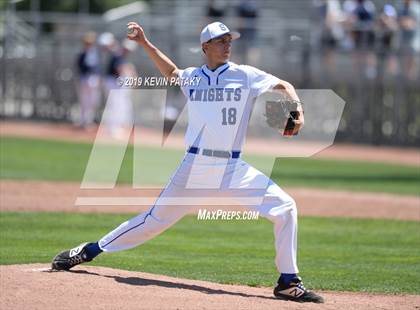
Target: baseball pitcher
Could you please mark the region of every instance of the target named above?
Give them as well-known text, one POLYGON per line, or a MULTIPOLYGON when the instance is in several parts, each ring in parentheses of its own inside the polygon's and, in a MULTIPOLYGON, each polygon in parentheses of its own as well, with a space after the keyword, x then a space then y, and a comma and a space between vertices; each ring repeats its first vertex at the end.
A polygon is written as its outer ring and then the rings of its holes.
POLYGON ((146 212, 142 213, 122 224, 96 242, 84 243, 73 249, 60 253, 53 259, 52 268, 56 270, 67 270, 81 263, 88 262, 103 252, 107 253, 129 249, 142 244, 161 233, 191 211, 192 206, 188 204, 183 205, 167 203, 171 199, 179 199, 193 197, 221 196, 228 203, 242 204, 246 208, 256 211, 274 223, 276 256, 275 262, 280 275, 273 293, 278 299, 306 302, 323 303, 323 298, 304 287, 298 272, 296 259, 297 247, 297 211, 295 201, 268 177, 241 159, 241 151, 253 105, 257 97, 267 91, 279 92, 284 100, 267 102, 266 115, 269 126, 276 128, 284 135, 292 136, 298 133, 304 122, 302 106, 293 86, 289 83, 256 68, 245 65, 238 65, 229 61, 232 42, 240 37, 239 33, 231 31, 223 23, 215 22, 208 25, 201 32, 200 41, 202 49, 206 57, 206 64, 200 67, 191 67, 181 70, 171 60, 148 40, 141 26, 131 21, 128 25, 128 38, 138 43, 163 75, 168 78, 191 79, 199 76, 199 84, 181 84, 181 90, 188 100, 187 104, 189 121, 185 137, 186 147, 185 157, 170 179, 153 206, 146 212), (255 199, 255 204, 250 203, 250 199, 255 199))

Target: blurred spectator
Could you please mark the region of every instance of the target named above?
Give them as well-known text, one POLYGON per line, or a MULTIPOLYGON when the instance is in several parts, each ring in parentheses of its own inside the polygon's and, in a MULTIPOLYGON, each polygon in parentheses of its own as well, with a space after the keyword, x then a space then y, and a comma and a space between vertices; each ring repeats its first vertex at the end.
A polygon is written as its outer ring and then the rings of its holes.
POLYGON ((316 18, 318 22, 318 26, 319 32, 318 36, 322 47, 331 48, 337 47, 338 43, 343 39, 344 35, 344 31, 342 25, 343 19, 343 15, 340 4, 339 0, 316 0, 313 2, 316 10, 316 18))
POLYGON ((352 21, 353 37, 356 48, 371 48, 374 46, 375 38, 374 28, 375 16, 375 7, 373 3, 369 0, 356 0, 356 4, 353 13, 352 21))
POLYGON ((105 32, 100 35, 98 39, 98 43, 104 50, 108 54, 106 59, 107 64, 104 69, 103 76, 103 80, 104 91, 106 99, 108 99, 109 91, 117 87, 116 82, 116 78, 114 74, 110 73, 111 62, 114 54, 116 54, 119 48, 118 43, 113 34, 109 32, 105 32))
POLYGON ((419 52, 420 50, 420 3, 416 0, 405 0, 398 11, 398 20, 400 27, 401 36, 400 49, 403 59, 403 71, 407 72, 409 79, 415 79, 418 73, 418 62, 416 62, 415 52, 419 52))
POLYGON ((98 50, 95 45, 96 37, 96 33, 92 32, 87 32, 83 37, 83 50, 78 56, 77 63, 79 74, 79 85, 78 89, 80 108, 80 117, 79 124, 81 128, 87 129, 93 125, 96 112, 101 98, 100 87, 100 59, 98 50))
POLYGON ((346 26, 351 35, 352 42, 351 44, 356 50, 353 56, 354 64, 354 75, 358 72, 364 71, 366 78, 373 79, 377 76, 377 71, 376 67, 377 63, 376 56, 373 49, 375 42, 375 15, 376 9, 372 1, 368 0, 348 0, 343 4, 346 15, 346 26))
POLYGON ((340 2, 337 0, 314 0, 313 3, 315 10, 315 18, 317 25, 314 30, 316 31, 316 37, 322 50, 321 56, 322 58, 322 70, 329 75, 333 75, 336 68, 335 61, 335 53, 334 49, 338 46, 344 37, 344 30, 342 25, 343 19, 343 13, 341 9, 340 2))
POLYGON ((221 20, 220 19, 220 18, 225 16, 226 8, 225 2, 221 0, 210 0, 208 1, 207 10, 207 16, 209 19, 208 23, 210 23, 221 20))
POLYGON ((345 36, 343 42, 342 41, 343 48, 349 50, 354 48, 353 31, 354 17, 353 13, 356 7, 356 0, 345 0, 343 3, 344 24, 345 36))
POLYGON ((419 28, 420 16, 420 5, 418 1, 408 0, 404 0, 403 4, 399 11, 398 17, 401 30, 401 44, 403 48, 410 48, 410 49, 414 48, 414 40, 419 28))
POLYGON ((379 49, 388 52, 395 48, 396 42, 395 38, 398 30, 397 13, 396 9, 390 4, 385 4, 381 13, 378 19, 378 25, 377 34, 379 46, 378 45, 379 49))
POLYGON ((241 0, 237 8, 237 15, 239 18, 239 25, 238 30, 241 34, 241 39, 239 43, 240 53, 242 57, 242 63, 256 64, 259 59, 259 52, 257 46, 257 24, 259 9, 257 1, 253 0, 241 0))
POLYGON ((126 81, 126 77, 136 77, 136 73, 135 66, 127 61, 128 54, 136 48, 136 43, 129 40, 124 40, 121 46, 111 33, 102 34, 101 41, 106 48, 110 55, 108 64, 105 75, 105 85, 107 97, 106 105, 103 117, 104 124, 110 135, 115 138, 122 138, 125 134, 125 130, 130 130, 133 124, 133 105, 131 99, 132 92, 130 88, 120 83, 126 81), (112 90, 121 90, 117 92, 110 93, 112 90))
MULTIPOLYGON (((390 4, 385 4, 377 22, 377 29, 376 33, 378 46, 378 54, 381 59, 380 65, 385 67, 390 74, 395 76, 398 72, 398 63, 396 57, 394 53, 396 46, 396 39, 398 31, 397 12, 395 8, 390 4)), ((383 72, 383 68, 379 69, 383 72)))

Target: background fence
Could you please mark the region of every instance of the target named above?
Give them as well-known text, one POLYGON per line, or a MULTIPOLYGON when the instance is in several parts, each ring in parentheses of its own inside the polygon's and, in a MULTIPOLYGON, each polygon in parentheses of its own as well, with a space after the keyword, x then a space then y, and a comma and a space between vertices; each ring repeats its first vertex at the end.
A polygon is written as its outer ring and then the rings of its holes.
MULTIPOLYGON (((327 46, 320 44, 320 26, 316 3, 312 1, 259 1, 258 18, 253 19, 252 26, 255 32, 234 44, 233 61, 253 65, 291 82, 299 89, 332 89, 347 102, 336 141, 345 142, 415 146, 420 144, 420 124, 419 51, 411 48, 410 53, 403 53, 400 48, 385 49, 377 44, 368 49, 361 50, 344 45, 327 46)), ((0 13, 1 28, 0 109, 1 118, 27 119, 72 122, 77 119, 78 103, 76 88, 77 77, 76 58, 81 49, 81 36, 90 29, 99 32, 110 31, 119 39, 125 38, 125 24, 131 20, 141 21, 149 38, 181 67, 201 65, 203 60, 198 41, 200 29, 212 19, 207 13, 208 2, 187 0, 169 1, 160 0, 134 4, 128 9, 115 10, 104 14, 42 12, 36 11, 18 11, 13 3, 0 13)), ((159 75, 155 68, 139 48, 128 57, 135 64, 140 76, 159 75)), ((242 19, 237 17, 235 9, 238 3, 229 1, 225 3, 224 17, 217 17, 231 27, 247 32, 242 19)), ((140 111, 138 117, 148 125, 153 126, 146 118, 154 112, 152 104, 149 111, 140 111)), ((375 1, 378 16, 385 1, 375 1)), ((402 3, 395 0, 396 9, 402 3)), ((180 104, 174 100, 175 106, 180 104)))

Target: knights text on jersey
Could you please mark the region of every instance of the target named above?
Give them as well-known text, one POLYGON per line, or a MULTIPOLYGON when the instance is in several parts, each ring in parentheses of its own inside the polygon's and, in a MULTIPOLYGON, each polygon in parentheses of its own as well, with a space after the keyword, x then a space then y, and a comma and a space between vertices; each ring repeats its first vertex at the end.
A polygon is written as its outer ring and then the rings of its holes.
POLYGON ((229 62, 212 71, 205 64, 201 67, 191 67, 180 71, 179 75, 180 79, 191 79, 199 76, 199 84, 180 87, 188 100, 188 126, 185 139, 187 146, 192 146, 217 150, 239 151, 243 144, 250 115, 255 98, 259 95, 271 89, 279 83, 279 79, 252 66, 240 65, 229 62))

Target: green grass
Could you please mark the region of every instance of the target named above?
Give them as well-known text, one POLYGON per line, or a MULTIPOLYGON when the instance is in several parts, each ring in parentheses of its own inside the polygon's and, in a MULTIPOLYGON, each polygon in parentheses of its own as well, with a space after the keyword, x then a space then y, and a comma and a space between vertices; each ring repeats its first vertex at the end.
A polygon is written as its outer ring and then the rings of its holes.
MULTIPOLYGON (((371 220, 308 218, 301 218, 299 225, 299 264, 301 272, 307 286, 317 289, 420 294, 420 234, 419 223, 387 220, 371 220)), ((256 221, 198 221, 193 215, 185 218, 167 231, 142 246, 130 250, 108 254, 103 254, 92 264, 102 266, 224 283, 234 283, 253 286, 271 286, 278 276, 274 264, 274 254, 272 230, 272 224, 264 219, 256 221)), ((0 213, 0 264, 33 263, 37 262, 48 263, 58 251, 77 245, 81 241, 96 240, 131 216, 128 215, 39 213, 0 213)))
MULTIPOLYGON (((408 195, 420 195, 420 173, 418 167, 411 167, 379 163, 312 159, 287 159, 283 158, 276 161, 271 177, 281 186, 295 186, 362 191, 384 192, 408 195)), ((0 179, 34 179, 60 181, 73 181, 80 182, 83 177, 92 147, 90 144, 2 137, 0 141, 0 179)), ((136 183, 147 185, 164 185, 181 160, 183 152, 178 150, 141 147, 136 154, 136 172, 140 172, 135 177, 136 183)), ((129 146, 125 155, 119 174, 118 183, 131 183, 133 179, 133 147, 129 146)), ((273 161, 271 157, 257 156, 247 156, 243 158, 264 172, 270 173, 273 161)), ((119 152, 111 146, 104 151, 103 166, 97 171, 102 172, 113 166, 112 162, 117 156, 112 155, 119 152)))

